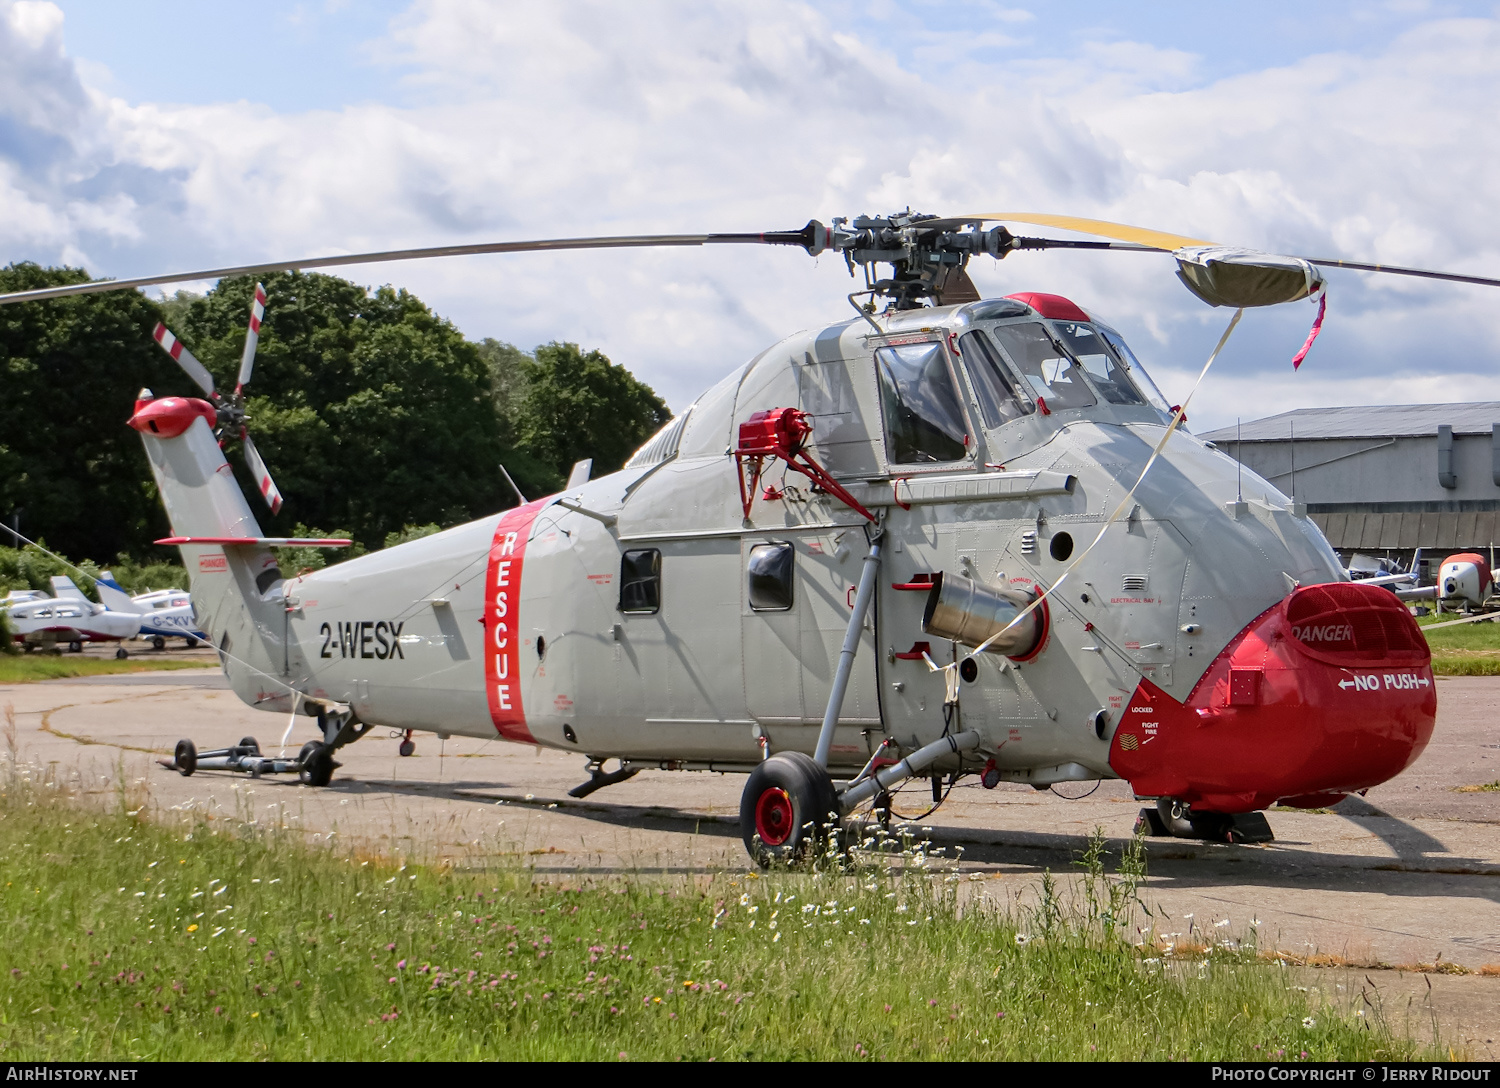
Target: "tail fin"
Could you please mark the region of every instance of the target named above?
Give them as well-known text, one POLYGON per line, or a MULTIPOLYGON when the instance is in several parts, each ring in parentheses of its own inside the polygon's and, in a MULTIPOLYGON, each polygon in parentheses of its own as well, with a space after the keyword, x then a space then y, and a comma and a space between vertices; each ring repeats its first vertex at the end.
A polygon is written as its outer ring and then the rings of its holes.
MULTIPOLYGON (((285 676, 291 667, 282 575, 273 552, 263 545, 191 545, 181 545, 181 553, 188 572, 196 622, 220 651, 226 674, 238 695, 248 703, 267 709, 286 710, 288 697, 285 688, 264 678, 285 676)), ((209 425, 217 413, 205 400, 170 397, 138 401, 129 425, 139 431, 175 536, 257 538, 263 535, 209 425)))
POLYGON ((129 614, 142 614, 142 609, 114 579, 111 571, 104 571, 96 581, 95 587, 101 603, 111 611, 129 614))
POLYGON ((51 576, 51 585, 53 597, 59 599, 88 600, 84 594, 69 577, 62 575, 51 576))

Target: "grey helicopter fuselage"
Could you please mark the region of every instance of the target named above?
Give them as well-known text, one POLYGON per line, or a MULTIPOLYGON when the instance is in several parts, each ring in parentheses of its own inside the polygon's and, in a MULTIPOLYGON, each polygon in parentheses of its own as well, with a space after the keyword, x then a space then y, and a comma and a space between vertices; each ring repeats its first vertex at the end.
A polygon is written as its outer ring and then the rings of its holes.
MULTIPOLYGON (((1125 776, 1142 796, 1172 796, 1227 813, 1365 788, 1409 766, 1430 737, 1436 699, 1426 658, 1401 642, 1383 600, 1346 595, 1309 602, 1309 588, 1348 581, 1338 558, 1307 514, 1268 482, 1180 428, 1171 434, 1122 516, 1104 528, 1165 435, 1172 415, 1118 336, 1056 296, 1034 295, 864 317, 786 338, 717 383, 640 450, 624 469, 509 511, 310 573, 284 579, 267 547, 184 545, 200 625, 220 648, 231 686, 247 704, 276 713, 340 704, 371 725, 530 743, 639 766, 748 772, 771 751, 814 751, 868 546, 878 523, 882 548, 875 604, 863 631, 828 758, 835 779, 862 768, 884 741, 910 752, 950 732, 978 730, 980 746, 934 765, 1034 785, 1125 776), (924 608, 938 572, 1026 595, 1048 588, 1076 561, 1065 586, 1047 598, 1033 645, 977 655, 953 699, 940 670, 967 650, 923 631, 924 608), (769 471, 745 515, 735 452, 741 423, 773 407, 806 412, 816 458, 877 521, 800 477, 769 471), (1355 613, 1387 625, 1390 645, 1373 646, 1355 613)), ((141 430, 177 534, 258 537, 260 532, 217 449, 205 404, 176 436, 141 430)))

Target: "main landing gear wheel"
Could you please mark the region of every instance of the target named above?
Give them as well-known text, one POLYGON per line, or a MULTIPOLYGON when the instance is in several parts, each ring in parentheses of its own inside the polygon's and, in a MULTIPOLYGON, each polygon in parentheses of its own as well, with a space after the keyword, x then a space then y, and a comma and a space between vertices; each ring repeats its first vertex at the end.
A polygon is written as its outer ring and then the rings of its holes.
POLYGON ((317 787, 327 786, 331 780, 336 765, 332 757, 332 752, 320 741, 308 741, 299 752, 298 760, 301 765, 299 772, 299 780, 304 784, 317 787))
POLYGON ((159 651, 164 651, 166 647, 166 641, 164 637, 158 635, 152 637, 151 644, 154 650, 159 651))
POLYGON ((174 764, 179 773, 185 777, 192 775, 196 769, 197 761, 197 751, 193 742, 189 738, 178 741, 174 750, 174 764))
POLYGON ((114 655, 116 659, 121 660, 127 659, 129 656, 129 651, 122 647, 118 647, 114 655))
POLYGON ((412 731, 407 730, 398 746, 398 754, 402 757, 409 757, 414 755, 416 748, 412 735, 412 731))
POLYGON ((752 858, 764 868, 777 861, 790 862, 801 860, 818 850, 830 827, 838 827, 837 798, 828 772, 803 752, 785 752, 776 754, 757 765, 750 775, 742 795, 740 819, 743 840, 752 858))
POLYGON ((83 645, 81 641, 76 640, 69 642, 68 649, 70 653, 81 653, 83 649, 83 645))

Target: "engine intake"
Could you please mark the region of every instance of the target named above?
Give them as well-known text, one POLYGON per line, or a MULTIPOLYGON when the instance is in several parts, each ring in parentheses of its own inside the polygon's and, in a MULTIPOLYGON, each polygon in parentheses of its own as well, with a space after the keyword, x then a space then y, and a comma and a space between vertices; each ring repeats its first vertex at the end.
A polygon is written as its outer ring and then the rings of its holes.
POLYGON ((1032 611, 1013 627, 1006 629, 1033 600, 1030 594, 991 586, 960 576, 939 572, 933 576, 933 585, 925 605, 922 626, 925 633, 976 648, 999 632, 1004 632, 986 647, 987 651, 1015 658, 1025 658, 1038 648, 1045 633, 1045 617, 1041 608, 1032 611))

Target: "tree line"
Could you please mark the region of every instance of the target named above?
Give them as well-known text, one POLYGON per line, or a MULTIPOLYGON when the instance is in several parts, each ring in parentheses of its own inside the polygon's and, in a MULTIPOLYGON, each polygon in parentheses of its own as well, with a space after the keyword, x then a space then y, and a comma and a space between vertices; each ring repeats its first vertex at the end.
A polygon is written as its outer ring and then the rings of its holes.
MULTIPOLYGON (((269 297, 247 401, 250 432, 285 498, 280 515, 249 499, 268 536, 326 532, 354 538, 362 551, 513 506, 518 501, 498 468, 503 463, 529 499, 560 489, 573 462, 592 456, 597 474, 614 470, 671 417, 662 398, 600 352, 557 341, 527 352, 492 338, 473 343, 411 293, 383 286, 373 291, 332 275, 291 272, 261 277, 269 297)), ((202 395, 150 336, 162 320, 214 376, 221 392, 234 389, 255 278, 225 278, 204 296, 181 293, 163 302, 128 290, 0 307, 0 518, 65 555, 99 562, 176 560, 175 553, 151 546, 169 529, 139 438, 125 424, 140 388, 161 395, 202 395)), ((87 281, 83 270, 19 263, 0 270, 0 292, 87 281)), ((226 453, 248 495, 255 490, 238 452, 239 436, 224 435, 226 453)))

